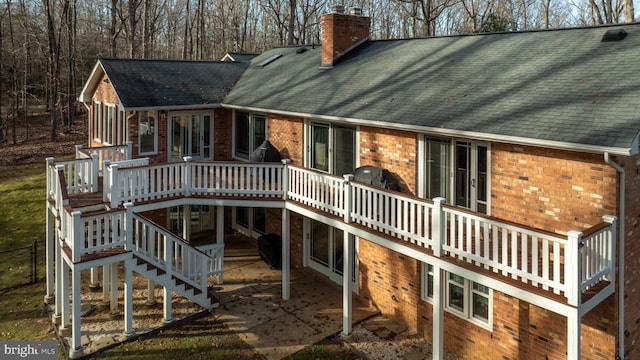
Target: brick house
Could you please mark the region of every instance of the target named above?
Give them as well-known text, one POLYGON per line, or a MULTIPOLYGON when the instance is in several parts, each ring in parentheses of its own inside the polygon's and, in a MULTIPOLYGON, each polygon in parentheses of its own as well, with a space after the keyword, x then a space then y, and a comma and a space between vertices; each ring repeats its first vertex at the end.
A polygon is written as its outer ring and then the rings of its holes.
MULTIPOLYGON (((212 62, 100 59, 79 98, 89 108, 89 148, 78 147, 78 159, 68 163, 49 160, 47 301, 55 301, 58 321, 74 333, 71 357, 81 355, 79 317, 67 296, 82 272, 101 266, 113 275, 113 264, 124 261, 127 278, 135 270, 173 291, 184 292, 205 307, 215 307, 215 294, 208 294, 207 277, 216 275, 221 282, 224 269, 215 266, 224 250, 224 232, 234 229, 255 237, 274 232, 282 237, 283 298, 288 298, 291 266, 319 273, 343 286, 344 334, 350 333, 351 296, 358 296, 433 342, 434 358, 440 358, 446 349, 468 359, 605 359, 638 357, 640 301, 636 300, 639 199, 640 66, 636 60, 640 46, 640 24, 541 31, 376 41, 369 39, 370 18, 337 12, 322 16, 322 45, 277 48, 242 61, 212 62), (174 254, 157 255, 168 242, 180 249, 182 266, 168 282, 156 276, 174 254), (366 183, 358 169, 386 169, 398 191, 366 183), (268 139, 285 161, 278 163, 256 163, 251 153, 268 139), (162 233, 164 244, 138 234, 162 233), (70 268, 72 282, 58 275, 70 268), (79 321, 67 322, 66 312, 79 321)), ((126 313, 125 333, 134 332, 130 314, 126 313)), ((165 300, 165 315, 170 321, 171 303, 165 300)), ((102 281, 116 286, 113 276, 102 281)), ((105 285, 105 297, 113 296, 105 285)))

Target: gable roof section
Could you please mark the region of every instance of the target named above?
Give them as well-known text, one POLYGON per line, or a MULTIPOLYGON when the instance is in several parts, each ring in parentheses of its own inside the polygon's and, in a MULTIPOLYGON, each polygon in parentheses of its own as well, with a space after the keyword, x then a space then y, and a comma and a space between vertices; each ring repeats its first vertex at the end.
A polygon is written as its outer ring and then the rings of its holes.
POLYGON ((247 53, 229 52, 220 60, 222 61, 226 61, 245 62, 249 62, 259 54, 247 53))
POLYGON ((120 104, 126 110, 169 109, 207 107, 218 106, 230 89, 236 82, 248 65, 247 63, 214 61, 145 60, 141 59, 117 59, 101 58, 95 67, 80 96, 80 101, 90 101, 92 93, 103 74, 107 75, 120 100, 120 104))
POLYGON ((320 69, 320 48, 308 48, 302 52, 295 48, 276 48, 259 56, 252 61, 254 65, 275 54, 283 55, 278 60, 264 67, 251 66, 225 99, 224 106, 284 113, 312 118, 337 120, 420 131, 428 133, 587 151, 626 154, 637 152, 637 140, 640 127, 640 30, 640 24, 625 24, 617 26, 514 33, 507 33, 399 40, 369 41, 348 54, 331 69, 320 69), (623 29, 629 34, 621 41, 601 42, 605 31, 623 29))

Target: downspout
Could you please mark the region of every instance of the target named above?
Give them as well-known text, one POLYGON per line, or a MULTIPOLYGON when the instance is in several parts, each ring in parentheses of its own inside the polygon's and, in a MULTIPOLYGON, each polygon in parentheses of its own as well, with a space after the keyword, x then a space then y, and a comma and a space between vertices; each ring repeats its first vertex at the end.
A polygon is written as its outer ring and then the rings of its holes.
MULTIPOLYGON (((134 117, 137 113, 137 110, 133 110, 129 116, 126 116, 126 122, 125 126, 127 126, 127 131, 126 135, 127 139, 127 143, 132 141, 133 140, 129 139, 129 130, 128 132, 129 127, 129 123, 130 119, 134 117)), ((133 158, 133 149, 130 149, 132 153, 130 154, 133 158)), ((157 125, 156 123, 156 127, 157 129, 157 125)), ((139 129, 138 130, 139 132, 139 129)))
POLYGON ((618 265, 619 269, 618 290, 618 309, 619 327, 618 331, 619 345, 619 350, 617 358, 622 360, 625 356, 624 345, 624 323, 624 271, 625 263, 624 259, 625 235, 625 170, 621 166, 611 159, 609 153, 605 151, 604 156, 605 163, 614 168, 620 175, 620 189, 619 202, 620 206, 619 213, 619 246, 618 265))

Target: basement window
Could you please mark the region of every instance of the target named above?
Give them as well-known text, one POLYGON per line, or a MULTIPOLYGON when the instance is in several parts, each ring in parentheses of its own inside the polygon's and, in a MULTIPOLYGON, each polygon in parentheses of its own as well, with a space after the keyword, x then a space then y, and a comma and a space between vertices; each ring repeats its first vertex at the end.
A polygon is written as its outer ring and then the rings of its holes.
POLYGON ((444 310, 488 330, 492 330, 492 321, 493 293, 491 288, 453 273, 447 272, 443 272, 443 285, 434 283, 434 266, 423 262, 421 274, 421 299, 433 304, 434 292, 434 287, 440 287, 444 297, 444 310))

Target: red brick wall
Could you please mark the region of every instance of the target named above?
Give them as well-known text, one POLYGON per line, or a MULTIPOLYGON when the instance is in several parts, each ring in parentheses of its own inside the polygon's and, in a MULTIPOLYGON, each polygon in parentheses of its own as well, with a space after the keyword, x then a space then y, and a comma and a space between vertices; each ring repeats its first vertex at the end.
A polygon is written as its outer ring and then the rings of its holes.
POLYGON ((269 114, 268 119, 268 124, 267 135, 268 139, 275 148, 280 151, 282 157, 292 160, 292 164, 298 166, 303 166, 304 160, 304 154, 303 150, 304 140, 304 122, 302 119, 276 114, 269 114))
MULTIPOLYGON (((640 358, 640 279, 640 167, 637 163, 640 159, 639 155, 626 158, 613 158, 618 163, 625 168, 625 219, 625 250, 624 254, 625 270, 624 318, 625 340, 625 359, 633 359, 640 358)), ((613 306, 610 311, 618 311, 613 306)))
POLYGON ((402 191, 407 193, 416 194, 417 155, 418 151, 417 134, 412 132, 388 129, 360 126, 359 131, 360 159, 360 166, 370 165, 385 168, 394 174, 398 180, 402 191))
MULTIPOLYGON (((546 359, 566 359, 567 343, 567 324, 566 317, 493 290, 493 332, 445 311, 444 329, 445 349, 454 353, 465 359, 546 359)), ((432 339, 432 305, 428 302, 421 300, 421 266, 418 261, 361 239, 359 243, 359 268, 360 296, 369 301, 382 313, 404 323, 414 332, 421 334, 427 339, 432 339)), ((615 358, 615 338, 616 326, 612 320, 612 312, 615 307, 613 296, 585 316, 582 321, 582 359, 596 359, 601 360, 615 358)))
POLYGON ((496 217, 563 234, 571 230, 582 230, 602 221, 602 215, 616 214, 616 171, 604 163, 602 155, 581 153, 495 143, 491 147, 491 215, 496 217))

